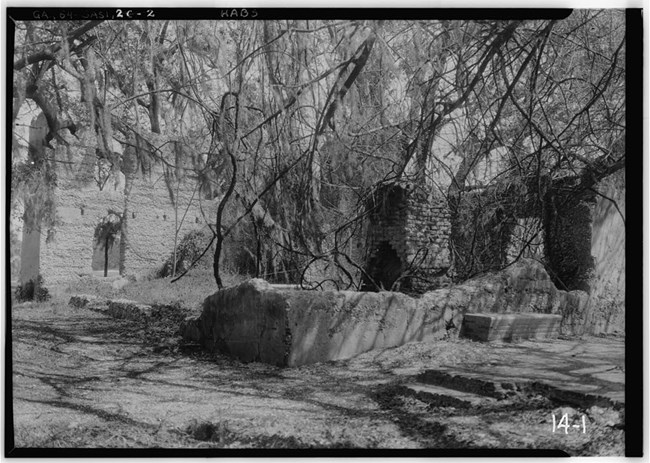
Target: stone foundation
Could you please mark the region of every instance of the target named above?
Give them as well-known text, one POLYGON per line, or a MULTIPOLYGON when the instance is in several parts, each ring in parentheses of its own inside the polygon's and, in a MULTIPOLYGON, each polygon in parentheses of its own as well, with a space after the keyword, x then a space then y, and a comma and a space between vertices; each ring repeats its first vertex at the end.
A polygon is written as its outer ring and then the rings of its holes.
POLYGON ((345 359, 373 349, 398 346, 408 342, 432 339, 444 333, 444 312, 422 306, 417 300, 403 294, 386 292, 378 293, 343 291, 315 291, 275 290, 263 280, 251 280, 236 287, 220 291, 206 299, 202 315, 195 320, 186 321, 182 330, 187 339, 200 343, 207 351, 227 353, 245 362, 256 361, 283 366, 295 366, 331 360, 345 359))
POLYGON ((552 339, 558 336, 562 316, 555 314, 489 314, 469 313, 464 316, 460 336, 480 341, 513 341, 527 339, 552 339))
POLYGON ((263 280, 251 280, 238 286, 220 291, 205 299, 202 316, 184 322, 180 330, 187 341, 201 344, 207 351, 226 353, 245 362, 257 361, 283 366, 295 366, 331 360, 346 359, 370 350, 394 347, 410 342, 440 339, 460 326, 465 312, 553 313, 562 314, 562 333, 579 333, 584 324, 582 315, 586 299, 585 293, 557 291, 540 263, 525 260, 499 273, 468 281, 462 285, 431 291, 417 298, 394 292, 308 291, 276 290, 263 280))

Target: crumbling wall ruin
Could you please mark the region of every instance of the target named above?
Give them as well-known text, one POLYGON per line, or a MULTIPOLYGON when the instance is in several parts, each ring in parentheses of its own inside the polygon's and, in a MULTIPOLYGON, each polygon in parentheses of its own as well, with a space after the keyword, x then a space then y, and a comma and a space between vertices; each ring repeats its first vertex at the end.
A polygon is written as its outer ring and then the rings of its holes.
POLYGON ((575 191, 575 180, 558 182, 546 195, 546 205, 544 217, 546 258, 548 267, 552 270, 551 277, 556 285, 561 288, 571 290, 576 289, 589 291, 594 274, 595 262, 591 252, 596 196, 594 192, 590 190, 575 191))
POLYGON ((518 196, 512 187, 501 188, 497 187, 464 192, 453 198, 452 211, 451 246, 454 258, 453 276, 456 281, 462 281, 486 272, 500 270, 508 264, 508 255, 512 253, 511 247, 513 235, 517 224, 516 206, 511 199, 518 196))
MULTIPOLYGON (((181 178, 177 175, 165 174, 164 166, 156 165, 151 157, 148 162, 138 164, 134 146, 130 146, 125 149, 124 156, 126 183, 123 209, 125 213, 123 219, 123 230, 126 230, 127 239, 123 240, 122 251, 121 274, 138 276, 149 273, 160 266, 171 254, 175 244, 175 239, 178 243, 189 231, 206 227, 205 217, 210 217, 212 207, 211 201, 203 201, 195 180, 191 178, 181 178)), ((175 156, 174 162, 179 162, 179 169, 184 169, 183 158, 175 156)))
POLYGON ((560 289, 569 291, 580 290, 589 294, 584 321, 588 333, 624 333, 625 306, 625 176, 623 171, 603 180, 593 189, 583 189, 574 177, 559 179, 547 188, 541 202, 521 201, 521 195, 504 194, 495 196, 495 190, 466 193, 460 204, 460 212, 452 224, 452 247, 455 259, 455 271, 465 277, 490 271, 496 271, 512 263, 519 257, 531 257, 544 264, 554 284, 560 289), (520 222, 529 221, 528 239, 517 238, 518 246, 511 244, 520 222), (521 249, 526 244, 530 249, 521 249))
MULTIPOLYGON (((99 158, 96 152, 97 140, 90 130, 79 130, 76 138, 67 136, 68 146, 59 143, 53 151, 44 146, 45 120, 40 115, 32 124, 30 144, 44 153, 46 149, 57 179, 52 195, 55 208, 55 225, 49 230, 42 224, 23 228, 22 260, 20 282, 26 282, 42 275, 47 286, 55 290, 63 284, 93 274, 94 232, 99 223, 111 210, 123 216, 123 224, 120 242, 120 274, 124 277, 138 277, 146 275, 157 269, 172 252, 176 238, 180 240, 188 231, 206 227, 204 216, 209 217, 212 210, 210 201, 202 201, 194 180, 190 176, 177 175, 172 177, 174 198, 172 203, 169 185, 170 179, 162 165, 150 157, 148 163, 136 162, 135 148, 131 146, 124 150, 120 167, 104 174, 109 177, 99 178, 99 158)), ((119 155, 122 150, 115 140, 112 146, 119 155)), ((168 143, 157 155, 166 156, 164 150, 171 149, 168 143)))
POLYGON ((523 260, 507 269, 456 285, 427 292, 418 298, 395 292, 321 291, 300 291, 273 287, 263 280, 256 279, 219 291, 205 299, 200 317, 186 320, 179 328, 183 337, 209 351, 229 354, 245 362, 258 361, 284 366, 295 366, 331 360, 346 359, 370 350, 400 346, 409 342, 442 339, 460 327, 464 314, 470 312, 559 314, 563 317, 560 328, 563 334, 579 334, 584 324, 582 318, 586 293, 579 291, 569 292, 557 290, 540 263, 529 260, 523 260))
POLYGON ((589 294, 587 323, 595 333, 617 333, 621 334, 625 332, 625 315, 626 255, 625 251, 626 245, 625 218, 626 211, 625 192, 625 172, 621 171, 600 182, 596 189, 601 194, 596 196, 596 201, 593 213, 594 218, 591 239, 591 254, 594 258, 595 264, 589 294))
POLYGON ((612 200, 624 207, 624 177, 622 173, 603 181, 598 187, 604 191, 602 197, 593 189, 579 189, 573 176, 543 185, 541 191, 523 183, 511 182, 463 192, 450 205, 444 200, 433 201, 400 185, 385 186, 376 193, 377 201, 370 215, 369 238, 371 252, 365 270, 378 281, 391 283, 402 275, 425 275, 412 281, 427 282, 430 286, 413 284, 407 279, 401 289, 420 293, 437 287, 430 282, 453 276, 457 282, 506 268, 521 258, 531 258, 543 263, 556 287, 568 291, 580 290, 590 295, 588 302, 583 303, 580 316, 587 332, 624 332, 624 286, 625 278, 624 249, 625 228, 620 206, 617 210, 612 200), (418 262, 412 259, 414 248, 421 252, 429 246, 434 257, 444 255, 444 259, 425 261, 422 269, 416 269, 418 262))
POLYGON ((445 199, 428 194, 413 185, 405 183, 385 185, 375 191, 368 206, 370 212, 368 229, 366 266, 367 272, 363 287, 367 290, 375 290, 377 285, 386 289, 419 292, 443 286, 449 282, 445 272, 450 268, 449 239, 450 227, 449 212, 445 199))

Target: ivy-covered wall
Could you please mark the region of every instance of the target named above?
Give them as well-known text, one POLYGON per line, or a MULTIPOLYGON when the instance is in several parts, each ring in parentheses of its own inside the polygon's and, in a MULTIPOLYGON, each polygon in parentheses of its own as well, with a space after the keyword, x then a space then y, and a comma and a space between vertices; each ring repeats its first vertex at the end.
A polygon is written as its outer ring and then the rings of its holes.
POLYGON ((594 192, 588 191, 575 191, 572 185, 560 183, 546 194, 544 221, 546 260, 547 268, 551 269, 550 276, 558 288, 566 290, 581 290, 589 292, 595 264, 591 251, 592 233, 596 201, 594 192))
POLYGON ((458 282, 463 281, 486 272, 499 270, 506 267, 508 251, 516 224, 516 217, 513 210, 507 207, 505 203, 506 194, 499 190, 481 190, 466 192, 454 199, 451 210, 451 247, 454 258, 453 277, 458 282))

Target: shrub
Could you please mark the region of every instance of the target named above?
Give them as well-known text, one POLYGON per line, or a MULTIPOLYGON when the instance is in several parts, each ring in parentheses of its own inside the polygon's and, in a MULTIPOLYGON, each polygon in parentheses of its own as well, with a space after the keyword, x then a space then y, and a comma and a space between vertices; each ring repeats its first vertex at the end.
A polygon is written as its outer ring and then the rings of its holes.
POLYGON ((20 285, 16 288, 15 297, 18 302, 29 301, 45 301, 51 298, 49 291, 44 285, 43 276, 39 275, 36 279, 32 279, 20 285))
MULTIPOLYGON (((176 275, 183 272, 188 269, 193 262, 198 258, 210 241, 211 236, 203 230, 193 230, 186 234, 179 243, 176 250, 176 275)), ((162 278, 172 276, 174 269, 174 252, 170 256, 165 262, 156 277, 162 278)), ((196 266, 206 268, 212 256, 209 251, 196 266)))

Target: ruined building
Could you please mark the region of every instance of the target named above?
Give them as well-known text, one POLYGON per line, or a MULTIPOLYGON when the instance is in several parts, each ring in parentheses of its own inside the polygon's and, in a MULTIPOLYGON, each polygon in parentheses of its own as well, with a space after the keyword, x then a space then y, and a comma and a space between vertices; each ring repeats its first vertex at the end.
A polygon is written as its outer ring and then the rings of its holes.
POLYGON ((383 185, 376 190, 369 205, 368 248, 365 266, 367 274, 364 289, 391 288, 413 293, 420 293, 446 286, 453 280, 458 282, 488 272, 503 269, 521 257, 533 258, 543 263, 556 287, 567 291, 580 290, 585 292, 589 329, 593 332, 622 332, 624 328, 625 274, 624 171, 602 181, 597 189, 575 190, 574 178, 560 179, 549 186, 542 198, 523 186, 501 185, 467 191, 457 197, 453 211, 446 197, 407 183, 383 185))
POLYGON ((116 238, 109 262, 119 266, 119 273, 125 277, 136 277, 150 274, 161 266, 173 251, 174 245, 189 231, 206 227, 206 217, 211 217, 211 202, 203 199, 195 187, 196 182, 190 180, 182 173, 184 157, 174 153, 174 145, 168 143, 153 154, 147 143, 132 143, 124 149, 114 140, 113 147, 120 166, 111 168, 106 159, 97 156, 95 134, 81 130, 77 137, 67 136, 69 146, 58 142, 54 151, 45 146, 46 123, 43 114, 32 122, 29 134, 29 163, 46 162, 57 179, 51 195, 54 207, 53 226, 50 230, 45 224, 44 209, 27 211, 24 217, 21 259, 20 282, 26 282, 42 275, 48 288, 61 290, 61 285, 93 274, 97 269, 97 252, 100 245, 94 236, 100 221, 110 215, 118 215, 122 221, 120 237, 116 238), (171 159, 172 170, 154 159, 162 157, 171 159), (141 149, 140 155, 136 156, 135 149, 141 149))
POLYGON ((447 272, 452 264, 449 249, 449 239, 451 228, 449 208, 444 197, 428 193, 411 183, 383 185, 374 192, 367 207, 370 211, 367 244, 368 251, 364 289, 372 289, 376 285, 388 290, 392 289, 413 292, 423 292, 428 289, 440 287, 449 282, 447 272))
MULTIPOLYGON (((411 293, 420 293, 505 267, 520 257, 534 258, 542 262, 557 288, 563 290, 581 290, 587 293, 593 331, 622 331, 624 324, 625 272, 624 171, 603 180, 595 189, 574 193, 570 179, 555 181, 543 195, 529 193, 531 187, 511 184, 471 189, 452 201, 441 193, 407 183, 383 184, 375 190, 368 203, 368 224, 366 228, 364 273, 361 287, 365 290, 390 289, 411 293)), ((77 139, 69 135, 69 145, 59 144, 54 152, 45 146, 46 120, 41 116, 33 121, 30 131, 29 162, 48 162, 56 176, 56 185, 52 193, 55 226, 48 229, 38 211, 25 214, 21 255, 20 283, 42 275, 48 287, 61 289, 62 284, 96 273, 103 256, 98 257, 97 226, 110 214, 121 217, 121 237, 117 237, 109 261, 123 277, 150 275, 170 256, 176 243, 191 230, 207 228, 206 219, 214 218, 214 203, 197 192, 196 181, 182 172, 191 170, 187 158, 172 143, 153 140, 131 140, 124 148, 115 141, 113 147, 120 165, 111 167, 96 151, 97 141, 92 132, 80 132, 77 139)))

